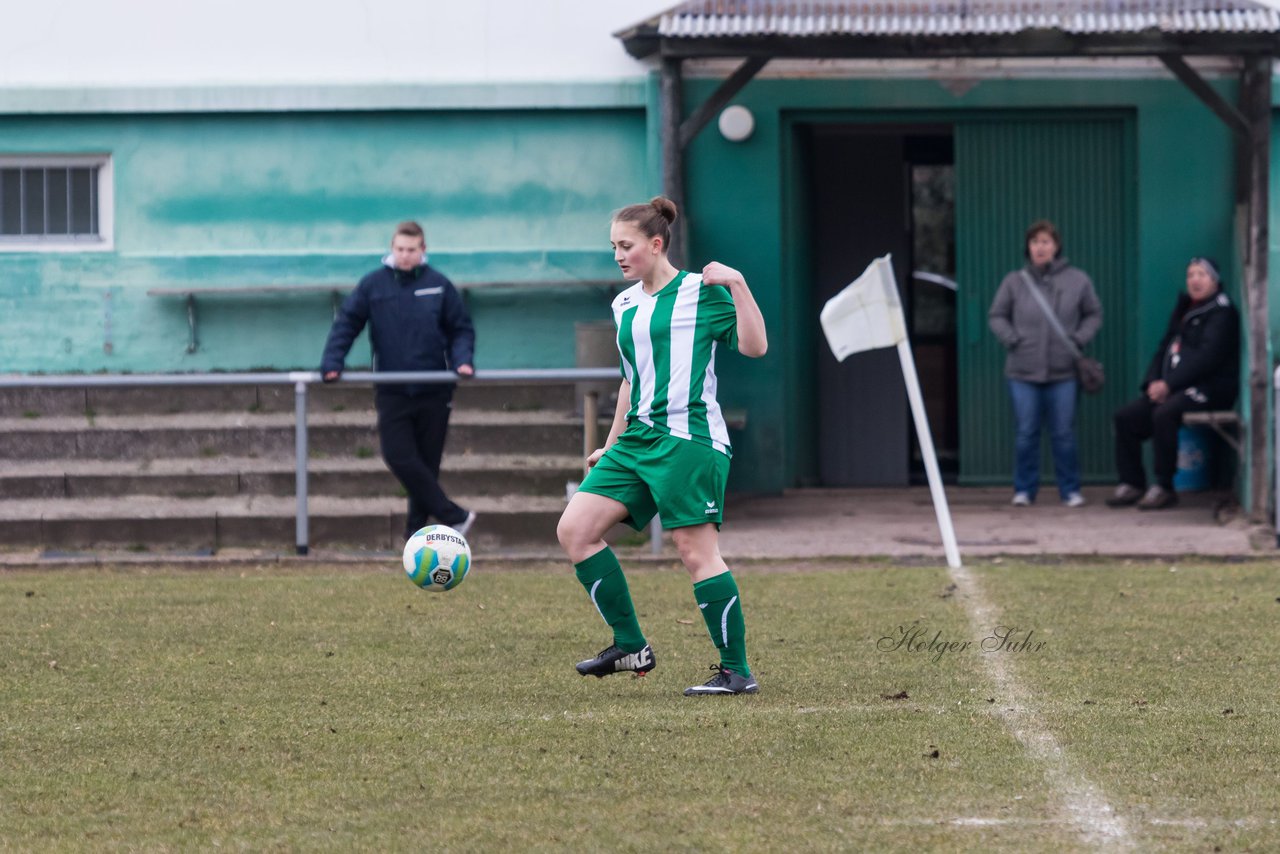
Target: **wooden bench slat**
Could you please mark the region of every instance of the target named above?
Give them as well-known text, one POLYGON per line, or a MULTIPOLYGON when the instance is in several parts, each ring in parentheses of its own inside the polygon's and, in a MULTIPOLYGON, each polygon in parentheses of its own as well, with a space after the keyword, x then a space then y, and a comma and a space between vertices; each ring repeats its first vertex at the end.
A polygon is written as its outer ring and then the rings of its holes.
POLYGON ((1210 425, 1217 424, 1240 424, 1239 414, 1232 410, 1225 410, 1221 411, 1201 411, 1184 413, 1183 424, 1206 424, 1210 425))
POLYGON ((1182 421, 1184 425, 1195 426, 1205 425, 1209 427, 1223 439, 1239 456, 1243 456, 1244 450, 1239 437, 1241 422, 1238 413, 1233 410, 1218 410, 1214 411, 1200 411, 1184 413, 1182 421))

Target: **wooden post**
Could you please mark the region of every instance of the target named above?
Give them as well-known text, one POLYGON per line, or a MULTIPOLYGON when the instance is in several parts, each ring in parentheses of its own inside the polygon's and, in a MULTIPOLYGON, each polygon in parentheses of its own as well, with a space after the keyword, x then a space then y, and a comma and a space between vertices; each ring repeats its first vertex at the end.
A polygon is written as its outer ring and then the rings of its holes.
POLYGON ((673 264, 679 268, 683 267, 687 242, 687 219, 684 203, 685 195, 683 153, 680 143, 680 131, 683 109, 682 86, 682 61, 678 58, 664 57, 662 61, 660 93, 661 109, 662 165, 663 194, 677 205, 678 217, 672 232, 668 255, 673 264))
POLYGON ((586 461, 590 454, 600 447, 598 435, 599 401, 599 393, 595 391, 589 391, 584 394, 583 401, 583 470, 584 476, 588 473, 589 467, 586 461))
POLYGON ((1271 57, 1246 57, 1241 78, 1240 107, 1249 123, 1247 148, 1240 168, 1245 171, 1245 214, 1243 299, 1246 317, 1248 410, 1246 414, 1248 450, 1248 511, 1254 520, 1266 520, 1270 501, 1270 469, 1269 465, 1271 366, 1268 285, 1268 214, 1271 105, 1271 57))

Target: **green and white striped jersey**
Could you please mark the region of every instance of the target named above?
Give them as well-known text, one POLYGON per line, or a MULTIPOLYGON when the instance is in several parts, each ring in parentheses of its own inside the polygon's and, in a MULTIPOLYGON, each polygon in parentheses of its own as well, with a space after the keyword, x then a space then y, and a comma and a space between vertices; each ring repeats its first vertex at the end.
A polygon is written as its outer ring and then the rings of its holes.
POLYGON ((637 420, 666 434, 708 445, 731 457, 729 435, 716 395, 715 353, 718 342, 737 349, 736 315, 732 296, 724 286, 703 286, 701 275, 682 271, 655 295, 646 294, 639 281, 618 295, 612 303, 623 377, 631 384, 631 407, 627 414, 628 423, 637 420))

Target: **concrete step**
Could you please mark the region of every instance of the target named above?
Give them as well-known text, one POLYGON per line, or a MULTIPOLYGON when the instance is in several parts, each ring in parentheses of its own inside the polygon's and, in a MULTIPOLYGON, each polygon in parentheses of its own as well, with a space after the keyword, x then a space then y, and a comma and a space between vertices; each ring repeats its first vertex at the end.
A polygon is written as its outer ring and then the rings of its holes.
MULTIPOLYGON (((213 412, 294 412, 296 399, 292 385, 230 385, 222 386, 108 387, 70 388, 0 388, 0 418, 45 418, 58 416, 162 414, 213 412)), ((554 411, 571 412, 580 407, 573 383, 519 384, 477 382, 458 385, 455 395, 455 409, 486 409, 502 411, 554 411)), ((310 412, 372 411, 374 390, 370 385, 310 384, 307 406, 310 412)))
MULTIPOLYGON (((201 413, 112 416, 61 416, 30 418, 0 418, 0 460, 79 459, 119 460, 169 458, 211 458, 224 456, 291 457, 294 452, 295 432, 293 413, 201 413)), ((456 410, 451 419, 446 455, 491 453, 572 455, 582 452, 582 419, 568 412, 456 410)), ((378 456, 379 442, 371 412, 319 412, 308 417, 309 450, 312 456, 353 456, 366 458, 378 456)), ((608 421, 601 418, 602 437, 607 433, 608 421)))
MULTIPOLYGON (((98 548, 137 550, 188 549, 214 551, 224 548, 257 547, 293 552, 295 544, 295 500, 284 496, 240 496, 177 500, 162 496, 132 496, 121 498, 0 500, 0 542, 7 547, 32 547, 61 552, 98 548)), ((314 548, 400 549, 402 543, 405 503, 401 498, 349 498, 321 496, 308 502, 309 545, 314 548)), ((531 547, 550 550, 557 548, 554 528, 565 505, 564 499, 538 496, 457 496, 459 503, 476 511, 479 518, 468 537, 474 552, 531 547)))
MULTIPOLYGON (((0 548, 36 547, 46 551, 73 552, 101 548, 149 550, 255 548, 292 552, 295 538, 294 393, 290 386, 0 389, 0 548)), ((477 383, 458 386, 441 478, 451 497, 482 516, 471 537, 474 548, 556 550, 555 525, 564 506, 566 481, 581 479, 582 427, 574 384, 512 385, 477 383)), ((308 475, 310 543, 314 548, 392 550, 400 548, 405 508, 403 492, 380 458, 370 386, 312 385, 308 397, 308 475)), ((598 435, 606 436, 614 407, 605 400, 598 435)))
MULTIPOLYGON (((7 460, 0 467, 0 500, 117 497, 135 494, 184 498, 245 495, 294 496, 296 478, 293 459, 221 457, 212 459, 97 460, 66 459, 25 461, 7 460)), ((457 454, 444 458, 441 480, 447 493, 483 496, 510 495, 563 496, 567 481, 582 479, 581 456, 457 454)), ((308 461, 308 494, 314 496, 380 497, 402 495, 402 489, 380 458, 327 458, 308 461)))

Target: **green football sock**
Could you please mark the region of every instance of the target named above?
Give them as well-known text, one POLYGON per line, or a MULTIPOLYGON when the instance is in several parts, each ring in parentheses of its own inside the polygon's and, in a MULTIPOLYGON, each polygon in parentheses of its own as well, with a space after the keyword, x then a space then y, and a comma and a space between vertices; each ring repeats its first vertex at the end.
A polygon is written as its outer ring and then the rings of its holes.
POLYGON ((731 573, 726 572, 693 584, 694 594, 714 644, 720 652, 722 666, 745 676, 751 675, 746 658, 745 625, 741 607, 738 587, 731 573))
POLYGON ((607 547, 579 563, 575 564, 576 574, 603 618, 613 630, 615 644, 625 652, 636 652, 644 648, 647 643, 637 619, 626 578, 613 551, 607 547))

